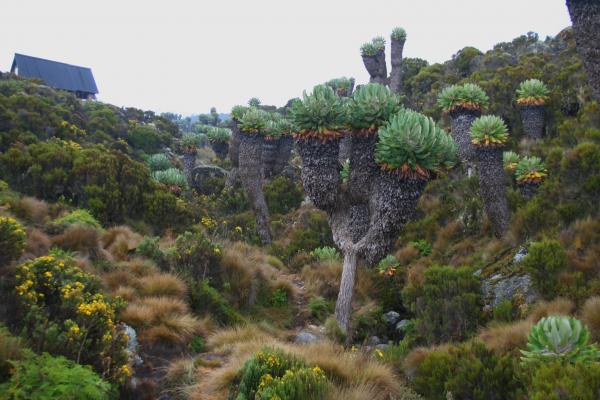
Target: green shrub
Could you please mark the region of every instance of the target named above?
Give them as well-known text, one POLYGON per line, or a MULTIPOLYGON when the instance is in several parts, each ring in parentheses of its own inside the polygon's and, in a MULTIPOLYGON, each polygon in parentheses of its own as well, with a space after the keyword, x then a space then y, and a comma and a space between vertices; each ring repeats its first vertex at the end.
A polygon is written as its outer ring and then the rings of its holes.
POLYGON ((341 256, 337 249, 333 247, 326 246, 324 247, 319 247, 314 249, 310 254, 314 256, 320 261, 339 261, 341 258, 341 256))
POLYGON ((277 176, 264 185, 264 192, 268 207, 270 212, 274 214, 286 214, 300 207, 301 204, 304 198, 304 195, 300 187, 289 178, 284 176, 277 176))
POLYGON ((310 311, 312 317, 316 319, 321 322, 325 321, 328 315, 333 312, 333 308, 330 302, 329 302, 322 297, 318 296, 316 297, 311 297, 308 303, 308 307, 310 311))
POLYGON ((13 368, 11 362, 22 359, 24 351, 24 346, 20 338, 13 336, 6 327, 0 324, 0 383, 5 382, 11 376, 13 368))
POLYGON ((110 299, 100 292, 100 284, 97 279, 74 266, 70 260, 57 259, 51 256, 45 256, 20 264, 15 273, 16 283, 15 289, 23 316, 20 323, 34 350, 63 355, 78 362, 91 365, 104 376, 115 382, 121 382, 130 375, 125 349, 127 338, 116 317, 123 305, 122 301, 110 299))
POLYGON ((162 268, 166 268, 167 264, 166 256, 159 246, 160 236, 152 237, 148 236, 144 236, 144 237, 139 244, 136 249, 136 254, 149 259, 153 261, 162 268))
POLYGON ((541 182, 547 175, 547 171, 544 164, 540 158, 535 156, 527 157, 527 156, 519 160, 516 167, 515 174, 518 183, 528 183, 541 182))
POLYGON ((430 255, 432 250, 432 245, 427 240, 421 239, 419 240, 410 242, 410 244, 416 248, 421 256, 425 257, 430 255))
POLYGON ((278 349, 270 348, 264 348, 259 352, 249 359, 248 359, 238 374, 237 395, 235 400, 270 399, 288 399, 292 400, 313 399, 322 399, 327 388, 327 380, 322 370, 317 366, 310 368, 301 360, 278 349))
POLYGON ((329 80, 326 85, 330 86, 339 96, 343 93, 348 93, 350 88, 354 87, 355 82, 355 78, 340 77, 342 78, 337 78, 329 80))
POLYGON ((488 115, 477 118, 471 125, 471 140, 474 145, 481 146, 500 146, 505 144, 508 139, 508 129, 503 120, 499 117, 491 115, 488 115))
POLYGON ((26 239, 26 234, 22 226, 13 218, 0 216, 0 267, 4 266, 21 255, 25 247, 26 239))
POLYGON ((88 210, 82 209, 77 209, 70 213, 56 219, 53 222, 54 225, 85 225, 100 229, 102 226, 98 221, 88 210))
POLYGON ((27 399, 32 400, 59 399, 63 400, 106 400, 116 398, 115 394, 109 383, 104 381, 88 367, 79 365, 63 357, 53 357, 45 353, 39 356, 31 354, 24 360, 14 363, 14 373, 10 381, 0 387, 2 393, 2 399, 11 400, 27 399))
POLYGON ((194 336, 190 342, 188 346, 190 350, 194 353, 200 353, 204 351, 205 349, 205 342, 203 337, 199 336, 194 336))
POLYGON ((559 274, 566 269, 567 256, 565 250, 557 240, 542 240, 544 241, 532 243, 525 258, 523 260, 523 265, 532 278, 533 283, 543 296, 547 298, 553 298, 557 293, 559 286, 559 274))
POLYGON ((135 148, 140 149, 147 153, 154 153, 160 150, 162 146, 167 144, 169 140, 168 134, 160 131, 154 127, 147 125, 142 125, 136 123, 129 129, 127 135, 129 143, 135 148))
POLYGON ((193 310, 197 313, 203 315, 211 315, 215 321, 225 324, 231 324, 239 322, 243 320, 241 316, 215 288, 211 287, 207 280, 202 280, 204 281, 188 283, 190 296, 190 303, 193 310))
POLYGON ((456 147, 452 138, 436 125, 432 119, 412 110, 403 110, 392 117, 389 123, 379 129, 379 139, 376 145, 375 154, 375 161, 386 169, 398 172, 405 176, 412 177, 428 178, 433 174, 450 167, 454 164, 456 155, 456 147))
POLYGON ((600 398, 600 363, 588 363, 564 364, 558 361, 549 363, 541 364, 536 367, 532 374, 527 395, 530 400, 564 400, 568 399, 589 400, 595 400, 600 398))
POLYGON ((274 291, 271 296, 271 300, 270 302, 272 306, 278 307, 282 307, 287 305, 289 301, 288 296, 288 292, 282 288, 279 288, 274 291))
POLYGON ((152 172, 159 171, 168 169, 173 167, 173 166, 169 158, 165 154, 161 153, 151 155, 148 159, 147 162, 152 172))
POLYGON ((544 362, 558 360, 564 363, 573 363, 577 362, 588 363, 596 361, 600 359, 600 352, 595 344, 589 344, 590 333, 586 326, 580 321, 574 318, 565 316, 549 316, 541 319, 537 324, 533 326, 528 337, 527 350, 520 350, 523 356, 521 360, 527 363, 543 361, 544 362))
POLYGON ((521 399, 523 387, 515 372, 517 367, 514 359, 508 354, 498 356, 486 348, 483 344, 475 342, 471 344, 462 344, 457 347, 452 346, 447 350, 438 350, 429 352, 417 368, 412 384, 415 390, 426 398, 433 400, 447 400, 447 393, 451 393, 453 399, 492 400, 500 400, 521 399))
POLYGON ((256 399, 265 399, 312 400, 321 400, 327 391, 328 387, 328 381, 323 371, 317 366, 310 368, 306 367, 293 370, 287 370, 282 377, 273 377, 269 374, 263 375, 259 384, 259 389, 256 394, 256 399))
POLYGON ((463 267, 459 268, 432 266, 426 270, 422 288, 409 286, 404 289, 402 294, 405 304, 409 304, 417 317, 417 330, 425 338, 428 343, 438 343, 450 341, 459 341, 467 338, 477 329, 481 316, 482 301, 481 296, 481 285, 479 280, 469 268, 463 267))
POLYGON ((510 299, 506 299, 499 302, 493 309, 493 317, 495 321, 509 322, 514 319, 514 315, 513 304, 510 299))
POLYGON ((216 244, 212 243, 210 239, 203 233, 199 231, 195 232, 187 231, 177 237, 174 252, 170 254, 170 261, 174 268, 184 275, 204 279, 216 275, 221 256, 221 248, 216 244))

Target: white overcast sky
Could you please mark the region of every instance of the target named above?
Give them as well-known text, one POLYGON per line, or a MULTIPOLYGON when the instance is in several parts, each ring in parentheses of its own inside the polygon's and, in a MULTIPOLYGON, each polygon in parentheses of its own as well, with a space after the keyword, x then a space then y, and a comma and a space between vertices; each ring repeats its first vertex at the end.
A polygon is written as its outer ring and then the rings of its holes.
POLYGON ((395 26, 403 26, 408 34, 404 57, 420 57, 432 62, 443 62, 464 46, 474 46, 485 52, 499 42, 508 41, 529 31, 553 36, 571 23, 564 0, 294 0, 190 0, 146 1, 128 0, 2 0, 0 24, 0 70, 9 71, 14 52, 91 67, 100 91, 99 99, 120 106, 130 106, 162 112, 169 111, 185 114, 207 112, 212 105, 222 113, 256 95, 265 104, 283 105, 289 99, 300 95, 302 90, 338 76, 354 76, 360 84, 368 79, 359 54, 359 45, 377 35, 387 36, 395 26))

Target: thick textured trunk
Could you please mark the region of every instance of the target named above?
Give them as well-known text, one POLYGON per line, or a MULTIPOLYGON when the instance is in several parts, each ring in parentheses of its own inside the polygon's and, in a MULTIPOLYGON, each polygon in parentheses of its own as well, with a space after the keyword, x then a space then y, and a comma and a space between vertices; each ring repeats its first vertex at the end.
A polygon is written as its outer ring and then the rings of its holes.
POLYGON ((286 166, 288 165, 293 147, 293 138, 287 135, 281 137, 278 142, 278 146, 272 172, 272 176, 276 176, 282 173, 286 166))
POLYGON ((595 100, 600 104, 600 1, 596 0, 567 0, 566 3, 572 20, 574 35, 578 52, 583 62, 583 64, 589 78, 592 89, 592 94, 595 100))
POLYGON ((343 165, 346 161, 350 159, 352 146, 352 139, 350 135, 345 135, 347 136, 342 137, 340 141, 339 150, 339 163, 343 165))
POLYGON ((263 142, 263 137, 257 134, 249 134, 240 132, 239 172, 242 183, 248 195, 253 210, 255 214, 258 234, 263 244, 267 244, 271 243, 271 237, 269 227, 269 214, 263 190, 262 146, 263 142))
POLYGON ((341 329, 346 333, 349 331, 349 324, 352 308, 352 304, 357 266, 357 254, 356 250, 351 248, 344 251, 344 258, 342 275, 335 310, 335 317, 341 329))
POLYGON ((526 137, 533 139, 538 139, 542 138, 544 130, 544 125, 545 105, 524 105, 520 106, 522 125, 523 123, 523 129, 526 137))
POLYGON ((337 198, 340 185, 340 165, 338 160, 339 152, 339 139, 329 140, 323 144, 319 139, 311 138, 301 138, 296 141, 298 151, 302 160, 301 177, 304 190, 316 206, 322 210, 329 211, 336 207, 337 198))
POLYGON ((532 198, 536 193, 541 183, 542 182, 528 182, 524 183, 519 183, 518 186, 520 192, 524 198, 528 200, 532 198))
POLYGON ((372 186, 379 172, 379 168, 376 163, 374 157, 375 146, 378 138, 378 134, 371 134, 366 136, 352 135, 351 139, 350 168, 348 184, 349 192, 352 195, 354 203, 368 203, 372 186))
POLYGON ((479 177, 480 191, 486 213, 490 221, 495 236, 499 238, 502 237, 508 228, 510 216, 506 194, 505 174, 503 168, 502 158, 503 148, 487 148, 479 146, 475 151, 477 158, 477 169, 479 177))
POLYGON ((387 73, 384 75, 382 75, 382 70, 386 69, 385 62, 385 52, 381 52, 374 56, 362 55, 363 62, 370 76, 370 83, 374 83, 387 84, 387 73), (383 69, 380 65, 383 58, 383 69))
POLYGON ((196 156, 196 152, 187 152, 183 154, 183 162, 184 174, 188 182, 188 184, 191 188, 193 185, 192 172, 195 166, 196 156))
POLYGON ((229 158, 231 162, 233 168, 239 168, 239 160, 238 162, 239 155, 240 133, 238 126, 238 122, 232 119, 231 129, 232 133, 229 149, 229 158))
POLYGON ((274 175, 274 167, 277 155, 279 142, 279 138, 275 139, 263 140, 263 148, 262 159, 264 175, 267 179, 274 175))
POLYGON ((385 51, 382 51, 377 54, 378 66, 379 71, 378 76, 381 81, 376 83, 382 83, 380 84, 386 85, 389 83, 387 71, 387 67, 385 55, 385 51))
POLYGON ((470 131, 471 125, 475 119, 482 115, 480 111, 470 110, 463 108, 458 108, 450 113, 451 119, 451 130, 452 136, 457 146, 457 150, 458 156, 462 163, 468 168, 473 161, 474 157, 474 149, 471 140, 470 131))
POLYGON ((373 189, 369 204, 370 218, 369 230, 363 239, 359 242, 358 247, 367 266, 373 266, 388 254, 402 228, 413 217, 419 199, 428 181, 417 179, 404 179, 395 172, 381 171, 373 189))
POLYGON ((402 69, 403 51, 405 40, 399 40, 391 39, 391 63, 390 84, 390 88, 392 92, 399 94, 402 92, 402 69))
POLYGON ((226 142, 211 142, 211 147, 214 152, 219 159, 223 160, 227 157, 229 149, 229 144, 226 142))

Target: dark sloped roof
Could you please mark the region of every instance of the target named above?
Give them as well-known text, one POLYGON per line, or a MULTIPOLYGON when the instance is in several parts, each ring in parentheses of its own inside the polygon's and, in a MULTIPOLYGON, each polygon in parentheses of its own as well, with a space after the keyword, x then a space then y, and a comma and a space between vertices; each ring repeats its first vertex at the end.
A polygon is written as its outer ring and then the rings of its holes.
POLYGON ((76 91, 97 94, 98 90, 92 72, 90 68, 82 67, 15 53, 12 69, 18 66, 18 75, 23 77, 36 78, 43 80, 48 85, 55 88, 71 91, 76 91))

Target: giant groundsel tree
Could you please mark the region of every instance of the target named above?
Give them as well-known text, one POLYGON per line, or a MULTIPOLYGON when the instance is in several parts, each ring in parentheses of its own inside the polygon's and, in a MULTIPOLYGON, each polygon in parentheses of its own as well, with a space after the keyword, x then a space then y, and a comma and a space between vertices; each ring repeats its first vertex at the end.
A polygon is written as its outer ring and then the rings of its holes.
POLYGON ((348 331, 357 265, 361 260, 367 266, 373 266, 387 254, 402 227, 411 217, 426 183, 440 171, 452 165, 456 148, 452 139, 429 118, 416 112, 402 109, 398 97, 383 85, 370 84, 361 87, 345 106, 332 88, 322 85, 316 86, 311 93, 304 93, 302 101, 295 102, 292 108, 293 119, 299 129, 296 135, 298 151, 302 160, 302 180, 305 191, 316 206, 327 213, 334 240, 344 255, 343 270, 335 312, 336 318, 341 328, 348 331), (347 180, 341 180, 341 166, 338 160, 340 138, 349 134, 352 142, 347 180))

